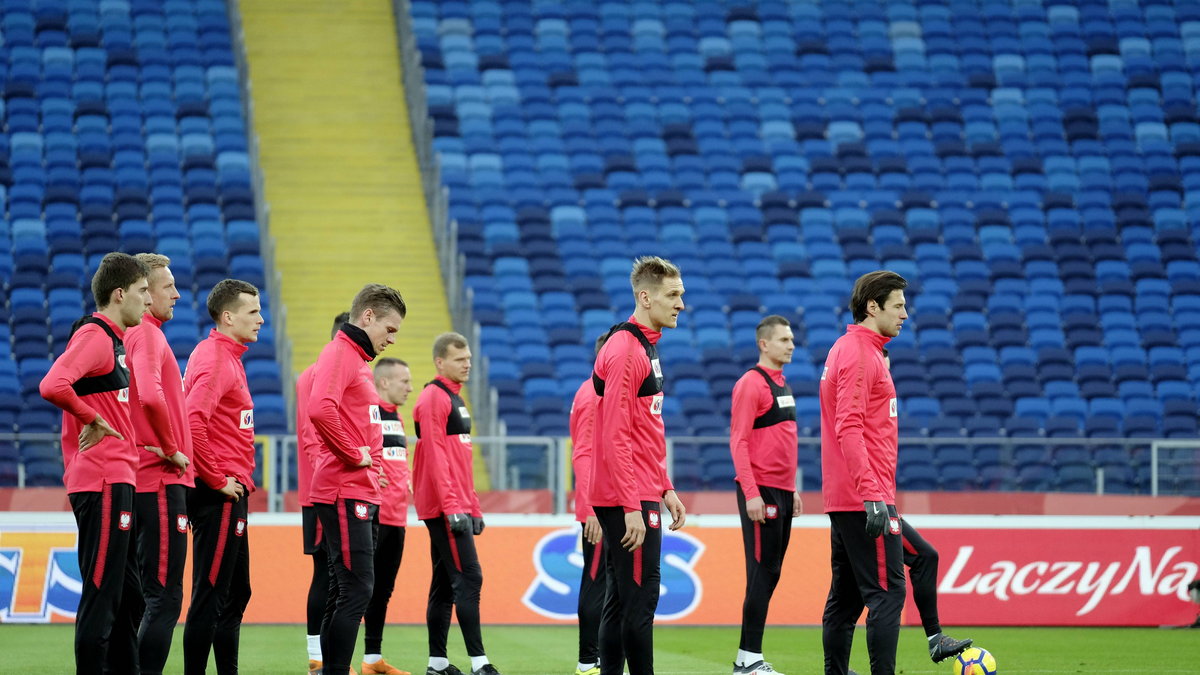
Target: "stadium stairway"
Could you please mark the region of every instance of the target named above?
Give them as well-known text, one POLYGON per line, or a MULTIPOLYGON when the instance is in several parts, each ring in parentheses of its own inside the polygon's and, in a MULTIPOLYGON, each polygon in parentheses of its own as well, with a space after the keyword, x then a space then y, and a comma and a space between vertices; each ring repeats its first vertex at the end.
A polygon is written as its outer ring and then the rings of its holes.
MULTIPOLYGON (((387 283, 403 292, 409 312, 396 344, 386 354, 410 361, 416 384, 434 377, 429 351, 433 338, 451 325, 410 133, 390 2, 383 0, 358 0, 336 3, 241 0, 240 5, 266 199, 271 208, 270 230, 276 241, 276 265, 282 276, 282 298, 288 310, 287 333, 292 342, 294 374, 313 362, 327 340, 331 316, 348 309, 353 294, 367 282, 387 283)), ((410 420, 415 394, 409 400, 406 418, 410 420)))

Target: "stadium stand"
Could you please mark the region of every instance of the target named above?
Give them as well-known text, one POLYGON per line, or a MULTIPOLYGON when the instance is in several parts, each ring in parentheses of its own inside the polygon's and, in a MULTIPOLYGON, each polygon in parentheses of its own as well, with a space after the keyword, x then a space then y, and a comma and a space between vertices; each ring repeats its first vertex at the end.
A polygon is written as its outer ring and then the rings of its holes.
MULTIPOLYGON (((9 355, 0 355, 0 432, 57 432, 61 415, 38 395, 38 382, 65 345, 73 319, 94 309, 88 283, 99 260, 107 251, 156 251, 170 256, 181 297, 165 330, 181 363, 211 326, 204 303, 207 291, 222 278, 235 275, 265 289, 238 73, 234 63, 226 4, 220 0, 6 0, 0 7, 0 79, 4 86, 0 109, 0 204, 0 340, 13 346, 9 355)), ((268 322, 245 358, 260 432, 287 431, 272 325, 268 322)), ((62 457, 53 444, 21 443, 19 455, 12 444, 0 442, 0 485, 15 485, 15 458, 24 458, 27 485, 61 485, 62 457)), ((271 300, 263 295, 264 315, 271 300)))
MULTIPOLYGON (((910 279, 911 324, 892 344, 904 437, 1195 437, 1200 370, 1200 130, 1195 93, 1200 65, 1200 7, 1193 3, 948 1, 735 2, 412 0, 411 7, 440 164, 499 405, 510 435, 564 434, 569 395, 590 370, 590 340, 629 313, 628 271, 634 254, 664 254, 683 268, 689 309, 660 345, 669 388, 664 417, 669 435, 725 435, 731 383, 755 358, 751 329, 764 313, 782 313, 796 323, 797 351, 788 372, 804 433, 816 433, 817 379, 827 351, 847 322, 847 292, 857 275, 885 266, 910 279)), ((966 456, 961 446, 938 444, 906 449, 899 486, 911 489, 1092 489, 1094 467, 1105 466, 1108 492, 1145 491, 1142 458, 1115 444, 1081 457, 1009 442, 966 456), (932 456, 954 471, 931 471, 932 456)), ((675 462, 683 487, 729 487, 729 457, 718 446, 679 444, 675 462)), ((820 474, 815 453, 800 453, 806 485, 820 474)))

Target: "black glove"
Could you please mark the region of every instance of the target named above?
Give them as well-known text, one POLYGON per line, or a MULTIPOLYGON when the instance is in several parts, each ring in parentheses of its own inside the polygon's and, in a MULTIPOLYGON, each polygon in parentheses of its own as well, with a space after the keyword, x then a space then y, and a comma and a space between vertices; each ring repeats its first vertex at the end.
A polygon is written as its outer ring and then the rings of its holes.
POLYGON ((485 525, 483 517, 477 517, 471 516, 472 526, 474 535, 480 535, 484 531, 485 525))
POLYGON ((884 501, 865 501, 864 505, 866 513, 866 534, 872 538, 876 538, 882 535, 885 530, 889 516, 888 510, 884 501))
POLYGON ((471 517, 467 514, 459 514, 447 514, 446 519, 449 525, 450 532, 456 534, 467 534, 471 529, 471 517))

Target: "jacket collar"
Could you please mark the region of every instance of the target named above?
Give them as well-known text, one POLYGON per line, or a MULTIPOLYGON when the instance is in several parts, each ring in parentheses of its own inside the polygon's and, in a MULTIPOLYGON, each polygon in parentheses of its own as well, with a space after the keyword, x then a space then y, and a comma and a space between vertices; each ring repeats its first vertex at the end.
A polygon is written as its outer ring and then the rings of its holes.
POLYGON ((349 323, 344 323, 339 330, 339 335, 343 336, 357 347, 365 361, 371 361, 376 357, 376 353, 367 335, 364 330, 349 323))

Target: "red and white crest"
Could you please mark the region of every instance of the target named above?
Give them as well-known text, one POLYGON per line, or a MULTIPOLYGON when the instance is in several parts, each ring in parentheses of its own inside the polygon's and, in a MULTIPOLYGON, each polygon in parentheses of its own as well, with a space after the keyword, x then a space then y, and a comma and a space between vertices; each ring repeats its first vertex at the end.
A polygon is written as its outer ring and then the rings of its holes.
POLYGON ((178 532, 182 533, 186 533, 188 526, 188 516, 184 514, 178 514, 176 517, 176 527, 178 532))
POLYGON ((119 515, 118 524, 119 529, 125 531, 130 529, 132 522, 132 516, 131 512, 122 511, 119 515))
POLYGON ((778 516, 778 506, 769 504, 765 506, 766 518, 771 519, 776 519, 778 516))
POLYGON ((900 522, 898 518, 889 518, 889 532, 894 535, 898 535, 901 533, 901 529, 900 522))
POLYGON ((235 531, 236 536, 243 536, 245 532, 246 526, 246 519, 238 519, 236 524, 235 531))
POLYGON ((357 503, 354 507, 355 515, 358 519, 363 520, 367 520, 369 516, 369 512, 367 504, 361 503, 357 503))
POLYGON ((650 511, 648 514, 648 520, 650 528, 658 529, 660 526, 660 516, 659 512, 655 511, 650 511))

